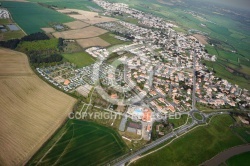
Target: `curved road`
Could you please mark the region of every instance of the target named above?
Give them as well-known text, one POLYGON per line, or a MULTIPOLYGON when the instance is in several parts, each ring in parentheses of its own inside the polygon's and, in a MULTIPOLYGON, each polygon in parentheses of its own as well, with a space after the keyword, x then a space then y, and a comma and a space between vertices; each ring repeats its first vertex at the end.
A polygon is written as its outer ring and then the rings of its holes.
POLYGON ((223 162, 232 157, 239 154, 250 151, 250 144, 245 144, 247 145, 242 145, 230 148, 218 154, 211 159, 206 161, 200 165, 204 166, 213 166, 218 165, 223 162))

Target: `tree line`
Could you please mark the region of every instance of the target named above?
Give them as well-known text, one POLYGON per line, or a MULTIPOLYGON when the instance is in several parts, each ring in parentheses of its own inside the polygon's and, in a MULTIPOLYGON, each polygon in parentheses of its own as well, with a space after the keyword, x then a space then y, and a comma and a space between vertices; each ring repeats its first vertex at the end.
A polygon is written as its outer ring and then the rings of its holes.
MULTIPOLYGON (((57 62, 61 62, 63 59, 62 55, 60 53, 63 49, 63 39, 61 38, 58 39, 58 43, 56 47, 55 45, 55 48, 50 48, 49 46, 43 50, 35 50, 21 49, 18 47, 22 47, 22 43, 26 42, 26 44, 28 44, 27 42, 38 42, 44 40, 50 40, 50 39, 46 34, 41 32, 37 32, 23 37, 20 39, 13 39, 6 41, 0 41, 0 47, 3 47, 15 50, 18 50, 23 52, 27 54, 29 58, 31 64, 35 67, 45 64, 57 62)), ((41 44, 45 42, 40 42, 41 44)), ((33 44, 31 43, 30 43, 31 45, 33 44)))

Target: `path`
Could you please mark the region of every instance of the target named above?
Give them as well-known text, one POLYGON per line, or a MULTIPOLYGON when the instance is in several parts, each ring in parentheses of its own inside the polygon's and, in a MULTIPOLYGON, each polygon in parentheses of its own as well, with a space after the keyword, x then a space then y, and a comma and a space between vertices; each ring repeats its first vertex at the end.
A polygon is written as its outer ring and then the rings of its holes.
POLYGON ((223 162, 232 157, 239 154, 250 151, 250 144, 246 144, 244 145, 236 146, 228 149, 218 154, 211 159, 206 161, 200 165, 204 166, 211 166, 218 165, 223 162))

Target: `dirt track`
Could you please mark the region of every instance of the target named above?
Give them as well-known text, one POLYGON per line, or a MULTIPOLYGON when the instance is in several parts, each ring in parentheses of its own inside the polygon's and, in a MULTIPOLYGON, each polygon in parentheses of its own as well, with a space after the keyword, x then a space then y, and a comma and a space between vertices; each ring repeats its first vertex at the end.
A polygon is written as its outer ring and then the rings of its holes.
POLYGON ((250 144, 245 144, 247 145, 242 145, 230 148, 218 154, 211 159, 206 161, 202 164, 200 165, 209 166, 215 166, 220 164, 221 163, 225 161, 233 156, 246 152, 250 151, 250 144))

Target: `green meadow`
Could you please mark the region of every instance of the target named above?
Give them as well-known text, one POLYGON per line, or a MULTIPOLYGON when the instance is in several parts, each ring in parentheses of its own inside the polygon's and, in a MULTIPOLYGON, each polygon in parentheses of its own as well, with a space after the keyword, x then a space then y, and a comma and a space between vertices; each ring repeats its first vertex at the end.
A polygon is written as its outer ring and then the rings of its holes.
POLYGON ((213 118, 208 126, 201 126, 179 138, 178 138, 169 145, 158 151, 140 159, 131 165, 148 166, 152 163, 156 163, 159 165, 166 165, 164 164, 170 165, 189 166, 198 165, 207 160, 211 158, 215 155, 224 150, 237 145, 243 144, 244 142, 232 132, 229 126, 235 122, 229 115, 221 115, 213 118))
POLYGON ((27 165, 87 165, 91 166, 104 164, 109 161, 114 159, 122 155, 127 151, 127 147, 124 143, 120 137, 118 133, 111 129, 91 122, 76 120, 68 120, 64 126, 38 151, 28 163, 27 165))
POLYGON ((93 64, 95 61, 95 60, 92 56, 85 52, 78 52, 76 53, 71 53, 63 54, 63 57, 68 61, 75 64, 78 68, 79 68, 93 64))

